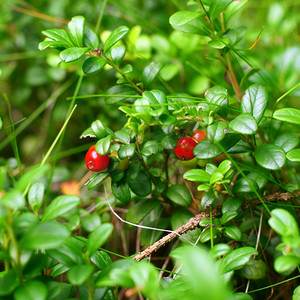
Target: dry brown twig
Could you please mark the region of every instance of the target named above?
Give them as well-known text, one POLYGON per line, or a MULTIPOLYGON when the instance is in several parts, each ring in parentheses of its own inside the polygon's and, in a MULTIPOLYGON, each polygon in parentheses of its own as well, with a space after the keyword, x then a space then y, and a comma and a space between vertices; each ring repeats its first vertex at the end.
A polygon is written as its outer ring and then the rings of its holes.
MULTIPOLYGON (((176 229, 175 231, 163 237, 152 245, 147 248, 135 256, 133 260, 139 261, 149 256, 168 243, 172 241, 176 238, 189 231, 194 229, 199 226, 200 221, 204 218, 210 218, 210 212, 202 212, 193 217, 185 224, 176 229)), ((284 201, 284 202, 300 197, 300 192, 294 193, 293 195, 289 193, 279 193, 279 192, 262 198, 267 203, 277 201, 284 201)), ((242 208, 245 209, 249 208, 249 207, 257 205, 261 203, 259 199, 252 199, 246 201, 242 204, 242 208)), ((212 217, 214 218, 222 214, 220 208, 212 211, 212 217)))

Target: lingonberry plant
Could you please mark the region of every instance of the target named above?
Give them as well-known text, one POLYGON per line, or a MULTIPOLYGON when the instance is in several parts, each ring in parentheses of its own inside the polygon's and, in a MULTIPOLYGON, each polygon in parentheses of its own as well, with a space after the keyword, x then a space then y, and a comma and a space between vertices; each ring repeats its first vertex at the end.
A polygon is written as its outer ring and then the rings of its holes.
MULTIPOLYGON (((248 37, 246 28, 236 21, 241 10, 246 9, 247 1, 220 0, 198 1, 174 2, 173 12, 169 16, 168 34, 164 34, 151 23, 147 23, 150 30, 134 24, 117 24, 111 32, 99 31, 105 4, 94 30, 91 21, 80 15, 73 17, 66 27, 42 30, 45 40, 39 43, 39 49, 50 51, 63 69, 79 74, 79 80, 71 100, 68 116, 52 145, 40 163, 23 173, 22 164, 18 164, 19 172, 12 172, 8 164, 0 169, 0 189, 3 194, 0 204, 1 244, 0 256, 3 261, 3 271, 0 277, 0 295, 7 299, 101 299, 192 299, 230 300, 235 299, 265 299, 277 294, 282 297, 278 284, 290 282, 283 290, 289 298, 298 299, 300 292, 295 279, 299 277, 300 252, 299 219, 299 165, 300 157, 298 127, 300 120, 300 110, 294 107, 299 96, 299 70, 295 67, 299 61, 300 48, 289 49, 289 55, 279 51, 264 69, 258 57, 264 50, 252 55, 261 40, 258 26, 255 36, 248 37), (76 132, 88 149, 85 161, 90 170, 70 192, 57 195, 51 190, 54 170, 48 162, 52 150, 63 133, 76 108, 84 110, 86 105, 81 102, 91 103, 93 112, 99 111, 92 120, 81 122, 83 133, 76 132), (79 95, 79 89, 84 80, 95 80, 98 92, 91 94, 88 83, 79 95), (278 89, 276 81, 282 84, 278 89)), ((272 6, 271 14, 278 12, 278 6, 272 6)), ((84 166, 84 152, 81 150, 81 161, 84 166)))

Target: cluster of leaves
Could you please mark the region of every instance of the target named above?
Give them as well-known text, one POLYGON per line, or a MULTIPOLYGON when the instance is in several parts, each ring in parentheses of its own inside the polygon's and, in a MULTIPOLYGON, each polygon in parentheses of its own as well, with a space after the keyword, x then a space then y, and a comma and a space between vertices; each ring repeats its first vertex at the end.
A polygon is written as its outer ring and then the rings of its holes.
MULTIPOLYGON (((93 75, 100 71, 116 70, 117 82, 103 95, 106 105, 118 108, 126 121, 122 128, 112 128, 100 119, 95 120, 82 134, 80 138, 91 138, 96 145, 96 151, 102 155, 110 154, 110 164, 106 170, 91 175, 87 184, 89 190, 109 183, 111 193, 104 193, 105 202, 94 200, 90 207, 99 206, 105 210, 123 205, 126 209, 125 219, 131 224, 143 225, 138 239, 147 247, 160 238, 162 231, 149 230, 155 228, 173 230, 185 224, 195 214, 205 210, 208 217, 200 220, 199 227, 180 238, 182 245, 171 252, 174 268, 170 276, 161 278, 156 266, 146 261, 138 262, 124 257, 113 262, 109 254, 111 249, 100 249, 109 239, 114 229, 113 224, 96 214, 90 214, 82 208, 84 203, 80 197, 72 195, 55 196, 48 204, 45 200, 45 179, 50 166, 43 163, 28 171, 17 180, 8 178, 6 167, 1 167, 0 190, 5 190, 8 181, 12 188, 2 196, 0 204, 1 240, 1 258, 5 269, 0 275, 0 296, 18 299, 65 299, 77 292, 82 299, 116 299, 120 287, 125 288, 128 297, 139 292, 150 299, 252 299, 249 293, 233 291, 239 286, 249 286, 250 280, 257 289, 267 282, 268 273, 274 270, 264 262, 271 256, 275 271, 286 276, 292 275, 299 265, 299 233, 297 222, 299 217, 292 204, 289 212, 281 208, 270 211, 262 196, 278 193, 288 191, 298 201, 295 191, 299 188, 296 172, 300 159, 299 136, 287 127, 300 125, 300 110, 292 107, 277 109, 285 95, 275 100, 266 83, 266 74, 251 66, 244 53, 236 48, 246 34, 245 28, 227 28, 236 13, 246 5, 247 1, 191 1, 189 9, 176 12, 168 20, 174 31, 173 40, 155 36, 160 46, 165 44, 165 56, 157 57, 141 67, 138 61, 139 55, 152 55, 135 48, 131 41, 140 42, 138 27, 119 26, 102 41, 96 31, 85 25, 85 18, 77 15, 68 24, 68 29, 49 29, 42 32, 46 37, 39 45, 39 49, 53 48, 59 51, 60 60, 65 63, 81 62, 84 75, 93 75), (183 37, 195 51, 203 41, 210 48, 212 60, 219 64, 229 83, 224 79, 211 82, 203 98, 193 97, 185 90, 184 93, 172 91, 166 83, 178 75, 180 68, 170 59, 173 47, 183 37), (207 132, 207 136, 194 147, 195 159, 187 166, 176 159, 174 149, 179 138, 190 135, 199 126, 207 132), (65 275, 68 282, 59 282, 54 279, 65 275), (268 240, 271 227, 278 235, 268 240), (250 210, 244 210, 244 204, 255 203, 250 210), (267 219, 270 229, 261 232, 267 219), (275 248, 283 253, 277 257, 275 248), (219 212, 213 217, 213 209, 219 212), (199 246, 199 242, 211 248, 199 246)), ((294 292, 295 298, 299 293, 298 287, 294 292)))

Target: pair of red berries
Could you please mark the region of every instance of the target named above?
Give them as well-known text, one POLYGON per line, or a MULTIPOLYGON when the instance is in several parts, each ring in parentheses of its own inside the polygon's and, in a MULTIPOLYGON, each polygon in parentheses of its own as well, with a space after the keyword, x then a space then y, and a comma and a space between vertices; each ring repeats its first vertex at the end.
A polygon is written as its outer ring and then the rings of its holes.
POLYGON ((204 130, 195 130, 193 133, 192 137, 186 137, 180 138, 177 142, 175 149, 175 154, 180 160, 187 161, 192 159, 195 157, 193 153, 194 148, 197 144, 199 142, 208 136, 204 130))

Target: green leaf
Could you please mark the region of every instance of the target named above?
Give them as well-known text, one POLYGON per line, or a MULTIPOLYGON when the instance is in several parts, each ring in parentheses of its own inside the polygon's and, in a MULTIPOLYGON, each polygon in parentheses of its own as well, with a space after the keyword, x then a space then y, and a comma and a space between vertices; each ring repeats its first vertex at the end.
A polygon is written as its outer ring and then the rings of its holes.
POLYGON ((61 60, 67 63, 72 62, 78 60, 85 55, 89 48, 85 48, 71 47, 73 48, 69 48, 62 51, 59 56, 60 56, 61 60))
POLYGON ((41 178, 49 171, 50 167, 51 166, 46 164, 42 166, 40 165, 36 165, 22 176, 15 185, 15 189, 19 190, 20 192, 24 192, 24 191, 27 187, 29 185, 35 181, 41 178))
POLYGON ((64 195, 63 195, 54 199, 47 208, 44 213, 42 219, 44 221, 52 220, 68 212, 79 205, 80 203, 80 198, 76 196, 64 195))
POLYGON ((290 123, 300 125, 300 111, 299 109, 291 108, 281 108, 283 109, 276 110, 273 115, 273 118, 281 121, 290 123))
POLYGON ((0 296, 10 295, 19 284, 19 281, 16 272, 14 268, 12 268, 8 271, 1 272, 0 281, 0 296))
POLYGON ((220 13, 224 11, 231 2, 233 2, 233 0, 213 0, 210 5, 209 14, 211 20, 214 20, 220 13))
POLYGON ((3 121, 1 117, 0 118, 0 131, 3 127, 3 121))
POLYGON ((285 152, 288 152, 293 149, 297 147, 299 143, 299 137, 294 133, 285 133, 281 135, 280 135, 275 139, 274 144, 281 147, 285 152))
POLYGON ((74 46, 67 32, 63 29, 51 29, 43 31, 42 30, 42 34, 46 36, 51 40, 57 42, 56 45, 61 44, 61 47, 64 48, 69 48, 74 46))
POLYGON ((250 193, 256 191, 254 190, 259 190, 259 187, 256 181, 252 179, 247 177, 248 178, 241 178, 236 181, 233 187, 234 194, 235 193, 250 193))
POLYGON ((212 40, 207 43, 213 48, 218 49, 222 49, 226 47, 230 42, 230 40, 227 36, 226 38, 216 40, 212 40))
POLYGON ((257 123, 258 124, 262 118, 267 107, 268 101, 268 95, 267 91, 265 87, 257 84, 255 84, 249 87, 245 92, 245 94, 242 99, 241 104, 242 111, 245 113, 250 113, 255 119, 257 123))
POLYGON ((45 187, 44 183, 40 182, 35 182, 30 188, 28 194, 28 202, 33 211, 38 212, 42 204, 43 200, 44 193, 45 187))
POLYGON ((251 247, 242 247, 237 249, 236 249, 229 253, 228 255, 221 259, 220 264, 220 272, 224 274, 228 272, 233 271, 242 267, 247 263, 248 263, 252 255, 258 255, 258 251, 251 247))
POLYGON ((109 151, 111 144, 111 139, 112 139, 111 135, 109 135, 97 141, 95 148, 97 153, 101 155, 106 155, 109 151))
POLYGON ((192 203, 192 197, 190 192, 186 186, 176 184, 169 187, 166 192, 166 196, 173 202, 181 206, 187 206, 192 203))
POLYGON ((72 19, 68 24, 68 28, 70 35, 70 37, 75 45, 79 47, 82 47, 83 45, 83 38, 84 32, 85 18, 82 16, 76 16, 72 18, 72 19))
POLYGON ((283 167, 286 161, 285 154, 284 150, 280 147, 275 145, 269 144, 265 144, 258 146, 255 150, 255 158, 258 164, 263 167, 267 169, 273 170, 277 170, 283 167))
POLYGON ((211 177, 211 175, 205 171, 200 169, 192 169, 184 173, 183 178, 190 181, 203 182, 209 182, 211 177))
POLYGON ((225 136, 225 131, 227 127, 228 129, 228 124, 225 122, 223 122, 215 121, 213 124, 208 126, 207 129, 207 136, 210 141, 214 143, 220 142, 225 136))
POLYGON ((299 162, 300 160, 300 149, 292 149, 294 150, 290 150, 286 155, 287 159, 291 160, 289 161, 299 162))
POLYGON ((250 135, 255 134, 258 128, 255 118, 249 113, 243 113, 241 114, 230 122, 229 124, 229 128, 230 128, 236 132, 247 135, 250 135))
POLYGON ((14 293, 14 299, 17 300, 46 300, 47 298, 48 291, 46 286, 45 285, 45 284, 40 281, 34 280, 36 281, 30 281, 25 283, 25 285, 19 287, 14 293))
POLYGON ((227 89, 221 86, 215 86, 211 88, 210 88, 206 94, 205 97, 206 101, 210 104, 209 107, 210 110, 214 112, 218 112, 219 113, 227 107, 227 99, 228 93, 227 89))
POLYGON ((57 221, 53 220, 54 221, 41 222, 36 224, 29 229, 23 236, 20 241, 20 247, 26 249, 30 250, 45 249, 49 249, 59 247, 65 240, 70 234, 66 227, 57 221))
POLYGON ((125 55, 126 51, 126 47, 123 45, 119 45, 114 47, 111 49, 111 58, 114 63, 119 66, 123 59, 125 55))
POLYGON ((144 220, 144 218, 148 216, 152 211, 156 210, 160 211, 161 210, 161 206, 160 201, 153 199, 145 199, 137 202, 137 203, 130 207, 126 215, 126 220, 132 223, 137 224, 138 224, 144 220))
POLYGON ((92 189, 103 182, 103 181, 109 177, 109 175, 107 171, 103 171, 105 172, 99 172, 101 173, 95 172, 97 173, 92 174, 87 184, 87 187, 89 190, 92 189))
POLYGON ((100 44, 100 41, 98 36, 96 32, 92 29, 88 27, 85 27, 84 30, 83 45, 90 48, 95 49, 95 48, 99 48, 100 44))
POLYGON ((288 275, 292 273, 300 263, 300 261, 299 257, 290 255, 288 256, 281 256, 276 259, 274 263, 274 269, 279 273, 288 273, 288 275))
POLYGON ((222 214, 224 214, 228 211, 236 211, 241 207, 242 201, 240 198, 236 197, 231 197, 227 199, 226 199, 223 204, 222 207, 222 214))
POLYGON ((123 203, 126 203, 130 201, 131 200, 131 196, 130 189, 128 183, 124 180, 123 180, 116 182, 112 182, 111 187, 111 189, 115 197, 123 203))
POLYGON ((104 49, 104 54, 114 45, 125 35, 128 33, 129 29, 127 26, 121 26, 117 28, 116 28, 110 35, 107 39, 104 44, 103 51, 104 49))
POLYGON ((69 271, 68 270, 67 278, 70 283, 74 285, 82 285, 85 281, 89 280, 88 279, 92 274, 94 270, 93 266, 91 265, 76 265, 72 267, 71 267, 69 271))
POLYGON ((210 180, 209 184, 212 185, 223 180, 224 176, 223 174, 219 172, 216 172, 212 174, 210 180))
POLYGON ((99 57, 88 57, 84 62, 82 68, 84 73, 88 75, 93 74, 99 71, 104 68, 104 67, 107 63, 107 60, 103 58, 99 57))
POLYGON ((255 280, 261 279, 265 277, 267 272, 267 269, 265 264, 263 260, 256 260, 252 259, 240 270, 240 274, 244 277, 248 279, 255 280))
POLYGON ((142 81, 146 89, 150 89, 149 88, 152 82, 155 78, 163 66, 163 64, 159 63, 152 62, 148 65, 147 65, 143 71, 142 77, 142 81))
POLYGON ((221 216, 220 221, 222 225, 225 224, 236 217, 238 215, 237 211, 233 210, 227 210, 227 211, 223 213, 222 218, 221 216))
POLYGON ((89 256, 91 255, 100 247, 107 241, 112 232, 114 227, 113 226, 111 223, 105 223, 101 225, 92 232, 88 239, 87 247, 86 251, 89 256))
POLYGON ((225 160, 221 162, 216 171, 219 172, 225 176, 227 172, 231 169, 231 166, 232 164, 230 160, 225 160))
POLYGON ((299 300, 300 298, 300 285, 297 285, 299 286, 295 288, 293 294, 292 300, 299 300))
POLYGON ((242 238, 242 234, 240 230, 237 226, 233 225, 228 225, 224 227, 224 235, 228 237, 232 240, 240 241, 242 238))
POLYGON ((220 243, 214 246, 214 247, 210 249, 209 253, 212 258, 217 258, 221 256, 227 255, 231 250, 231 248, 228 244, 220 243))
POLYGON ((145 143, 141 151, 141 154, 145 156, 150 156, 156 154, 161 151, 161 146, 159 142, 154 140, 150 140, 145 143))
POLYGON ((110 257, 106 252, 102 251, 97 251, 93 253, 93 254, 90 258, 92 262, 96 265, 98 269, 102 271, 103 269, 112 263, 112 261, 110 257))
POLYGON ((141 171, 136 179, 133 180, 127 176, 127 183, 129 184, 130 188, 135 194, 139 196, 144 197, 150 194, 152 190, 152 185, 151 180, 147 174, 143 171, 141 171))
POLYGON ((136 95, 137 93, 135 89, 132 86, 124 84, 118 84, 120 85, 113 86, 106 92, 110 95, 120 95, 122 96, 115 97, 111 97, 106 99, 106 103, 109 104, 111 104, 126 100, 131 100, 134 98, 129 98, 131 97, 126 95, 136 95))
POLYGON ((271 211, 271 217, 268 221, 269 224, 275 232, 276 231, 279 235, 284 236, 297 236, 299 235, 299 231, 297 223, 293 216, 287 211, 283 209, 279 208, 271 211))
MULTIPOLYGON (((17 209, 24 208, 25 206, 25 200, 21 192, 17 190, 13 189, 5 194, 0 199, 0 204, 1 204, 6 207, 12 209, 17 209)), ((1 211, 0 213, 1 215, 1 211)))
POLYGON ((209 33, 207 26, 203 18, 205 14, 201 12, 189 11, 179 11, 172 15, 169 20, 170 25, 176 30, 177 30, 189 33, 193 33, 201 35, 208 35, 209 33))
MULTIPOLYGON (((239 292, 240 293, 236 293, 232 296, 235 296, 231 299, 234 300, 253 300, 252 296, 247 293, 239 292)), ((234 1, 234 3, 240 3, 235 1, 234 1)), ((245 0, 247 2, 249 0, 245 0)), ((243 0, 241 0, 243 1, 245 1, 243 0)))
POLYGON ((81 224, 83 229, 88 232, 92 232, 94 230, 99 226, 101 225, 101 220, 100 216, 96 213, 91 213, 93 214, 88 214, 88 215, 83 217, 81 224))
MULTIPOLYGON (((208 159, 216 157, 222 154, 223 153, 221 149, 218 145, 213 143, 209 140, 206 138, 200 142, 196 145, 193 152, 195 156, 199 159, 208 159)), ((241 138, 241 136, 237 134, 226 134, 224 138, 220 143, 220 144, 226 151, 233 147, 241 138)))
POLYGON ((127 157, 132 157, 134 155, 135 151, 135 149, 136 145, 132 143, 133 144, 126 145, 122 145, 118 151, 118 157, 121 159, 125 159, 127 157))
POLYGON ((93 132, 96 136, 96 137, 100 139, 107 136, 108 134, 107 130, 106 129, 100 120, 97 120, 92 123, 91 128, 93 132))

